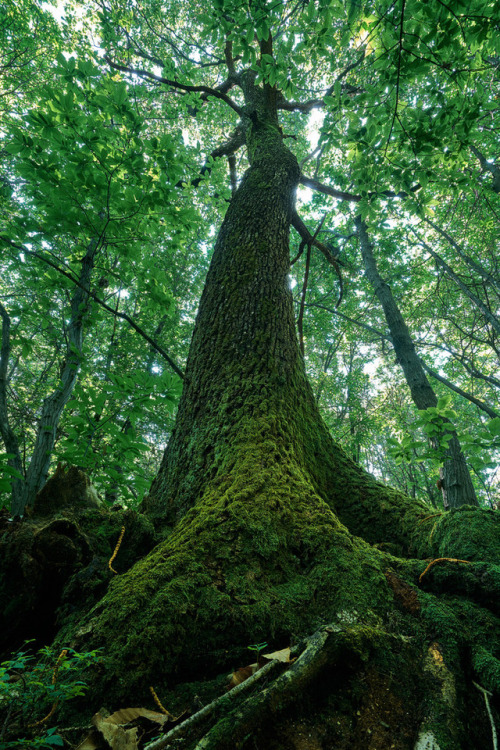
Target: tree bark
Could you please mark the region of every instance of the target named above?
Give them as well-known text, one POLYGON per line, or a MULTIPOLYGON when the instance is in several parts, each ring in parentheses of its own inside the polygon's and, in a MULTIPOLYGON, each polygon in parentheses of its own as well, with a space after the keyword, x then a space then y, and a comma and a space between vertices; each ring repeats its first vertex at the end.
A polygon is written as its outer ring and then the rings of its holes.
POLYGON ((7 390, 9 378, 8 369, 11 349, 10 332, 11 320, 5 307, 0 302, 0 316, 2 320, 2 338, 0 356, 0 434, 4 443, 6 451, 10 456, 7 463, 18 475, 13 477, 11 493, 12 500, 14 507, 21 507, 23 498, 23 464, 18 439, 10 424, 7 396, 7 390))
MULTIPOLYGON (((358 215, 356 223, 366 275, 376 294, 383 308, 397 360, 402 369, 413 400, 418 409, 424 410, 430 407, 436 407, 438 401, 433 389, 428 380, 415 348, 411 335, 389 286, 382 278, 379 273, 365 222, 358 215)), ((464 505, 478 505, 478 501, 458 438, 450 423, 451 438, 448 443, 446 454, 442 469, 441 489, 445 508, 455 508, 464 505)))
POLYGON ((297 344, 291 291, 288 284, 289 257, 289 229, 300 172, 296 159, 284 145, 275 114, 249 76, 244 91, 255 118, 248 127, 247 140, 251 166, 232 200, 216 243, 200 306, 186 370, 185 382, 175 427, 161 467, 144 508, 171 523, 182 517, 204 492, 207 482, 226 473, 239 457, 256 450, 255 461, 270 462, 276 443, 291 451, 301 449, 304 465, 313 466, 317 461, 313 454, 322 447, 304 444, 301 434, 319 423, 318 411, 305 376, 302 359, 297 344), (268 440, 269 457, 256 442, 256 435, 264 446, 268 440))

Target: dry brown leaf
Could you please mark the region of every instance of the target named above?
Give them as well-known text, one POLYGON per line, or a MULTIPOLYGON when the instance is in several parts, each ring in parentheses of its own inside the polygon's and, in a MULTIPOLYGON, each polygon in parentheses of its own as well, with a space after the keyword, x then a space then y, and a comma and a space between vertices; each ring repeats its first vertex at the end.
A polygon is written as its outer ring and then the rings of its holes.
POLYGON ((177 721, 182 715, 175 717, 144 708, 129 708, 119 710, 108 716, 104 716, 100 711, 91 719, 99 732, 93 729, 75 750, 98 750, 102 743, 103 737, 113 750, 137 750, 137 729, 123 730, 123 726, 139 718, 145 718, 162 726, 169 721, 177 721), (117 732, 117 728, 121 728, 121 733, 117 732))
POLYGON ((126 729, 121 726, 109 721, 109 717, 104 716, 100 711, 92 717, 92 722, 101 734, 112 750, 138 750, 137 737, 138 728, 126 729))
POLYGON ((248 679, 266 663, 270 661, 275 660, 285 663, 293 663, 296 658, 290 659, 290 649, 288 646, 287 648, 267 654, 261 654, 259 657, 259 663, 255 663, 239 669, 234 672, 230 676, 230 681, 227 689, 229 690, 233 688, 248 679))
POLYGON ((277 660, 283 663, 292 663, 295 659, 290 660, 290 654, 291 650, 288 646, 287 648, 267 654, 264 654, 260 657, 268 661, 277 660))
POLYGON ((98 750, 102 743, 102 738, 96 730, 92 730, 88 736, 77 746, 76 750, 98 750))
POLYGON ((106 718, 108 722, 119 725, 123 725, 131 722, 138 718, 143 717, 161 725, 174 718, 169 715, 143 708, 128 708, 117 711, 106 718))
POLYGON ((229 690, 243 682, 250 677, 257 671, 258 667, 257 663, 256 663, 240 668, 231 674, 228 689, 229 690))

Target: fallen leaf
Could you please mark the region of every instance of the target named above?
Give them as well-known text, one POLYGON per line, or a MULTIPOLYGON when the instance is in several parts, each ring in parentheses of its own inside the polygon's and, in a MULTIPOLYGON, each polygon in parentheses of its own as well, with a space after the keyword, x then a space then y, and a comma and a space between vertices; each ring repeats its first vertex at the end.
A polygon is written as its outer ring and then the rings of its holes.
POLYGON ((283 663, 292 663, 296 659, 290 659, 290 655, 291 651, 289 647, 268 654, 264 654, 260 657, 268 661, 277 660, 283 663))
POLYGON ((123 726, 139 718, 145 718, 162 726, 169 721, 177 721, 186 711, 176 717, 144 708, 127 708, 119 710, 108 716, 104 716, 101 711, 94 715, 92 722, 98 731, 94 730, 77 746, 76 750, 98 750, 102 745, 102 738, 106 741, 112 750, 137 750, 137 728, 125 730, 123 726))
POLYGON ((138 750, 137 737, 138 728, 125 729, 121 726, 109 720, 110 717, 104 716, 100 711, 92 717, 92 722, 101 734, 112 750, 138 750))
POLYGON ((97 750, 102 744, 102 738, 100 734, 96 730, 92 730, 88 736, 77 746, 76 750, 97 750))
POLYGON ((256 663, 240 668, 231 674, 228 689, 229 690, 233 688, 243 682, 250 677, 257 671, 258 667, 257 663, 256 663))
POLYGON ((108 722, 119 725, 123 725, 131 722, 138 718, 143 717, 161 725, 174 718, 169 715, 143 708, 129 708, 119 710, 106 718, 108 722))

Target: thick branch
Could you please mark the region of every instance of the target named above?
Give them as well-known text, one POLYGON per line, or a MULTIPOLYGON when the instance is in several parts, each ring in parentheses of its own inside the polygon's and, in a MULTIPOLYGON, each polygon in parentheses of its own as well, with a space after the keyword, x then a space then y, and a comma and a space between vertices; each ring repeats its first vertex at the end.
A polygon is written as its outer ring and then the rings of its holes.
POLYGON ((235 73, 235 64, 233 56, 233 48, 231 40, 227 39, 226 42, 224 52, 226 65, 230 74, 235 73))
POLYGON ((403 45, 404 29, 404 20, 405 4, 406 0, 401 0, 402 5, 401 12, 398 52, 397 72, 396 89, 396 97, 395 106, 388 137, 384 153, 385 157, 390 141, 398 111, 401 67, 401 57, 403 45))
MULTIPOLYGON (((214 160, 225 156, 229 158, 235 154, 245 143, 245 132, 243 128, 238 125, 228 139, 210 154, 210 158, 214 160)), ((200 170, 200 176, 191 180, 189 184, 195 187, 197 187, 203 180, 204 175, 210 174, 212 168, 209 163, 205 163, 200 170)), ((180 180, 176 185, 176 187, 181 187, 185 184, 185 180, 180 180)))
POLYGON ((299 180, 302 185, 339 199, 355 202, 358 202, 362 200, 362 196, 353 194, 338 190, 322 183, 315 179, 306 177, 305 175, 302 175, 299 180))
MULTIPOLYGON (((325 106, 324 97, 333 95, 336 83, 341 81, 349 72, 357 67, 365 59, 365 48, 363 48, 361 55, 354 62, 349 65, 336 77, 334 82, 326 91, 323 97, 312 99, 305 102, 298 102, 288 101, 283 97, 278 100, 277 108, 288 111, 299 111, 306 114, 316 108, 321 108, 325 106)), ((358 93, 361 89, 357 87, 343 84, 344 92, 350 94, 358 93)))
MULTIPOLYGON (((309 246, 313 246, 318 248, 322 252, 329 264, 333 266, 339 278, 340 289, 339 294, 339 298, 335 306, 338 307, 342 299, 343 293, 343 280, 340 268, 341 262, 334 257, 330 249, 323 243, 317 239, 317 235, 321 226, 315 233, 313 237, 295 209, 292 215, 292 225, 300 235, 303 242, 309 246)), ((294 262, 300 257, 301 252, 299 249, 299 253, 294 262)))
POLYGON ((498 412, 481 400, 477 398, 468 392, 466 392, 438 373, 430 367, 420 358, 421 363, 425 370, 434 378, 456 393, 477 406, 481 410, 488 414, 491 418, 500 417, 500 412, 498 412))
MULTIPOLYGON (((323 184, 316 179, 307 177, 303 174, 299 181, 305 186, 338 199, 354 202, 360 202, 364 198, 360 195, 357 195, 338 190, 328 185, 323 184)), ((368 193, 367 197, 378 196, 384 198, 404 198, 408 197, 410 193, 416 192, 420 189, 421 185, 417 183, 407 191, 403 191, 396 193, 389 190, 382 191, 381 193, 368 193)))
POLYGON ((218 89, 200 85, 201 86, 185 84, 156 75, 143 69, 123 65, 115 62, 105 55, 104 59, 112 68, 123 72, 130 73, 171 86, 171 87, 182 91, 203 93, 208 96, 212 96, 223 101, 229 106, 241 117, 243 117, 243 110, 229 97, 218 89))
POLYGON ((490 163, 482 153, 474 146, 470 143, 470 149, 478 159, 480 162, 482 169, 491 173, 493 177, 493 180, 491 186, 494 192, 500 193, 500 168, 496 164, 490 163))

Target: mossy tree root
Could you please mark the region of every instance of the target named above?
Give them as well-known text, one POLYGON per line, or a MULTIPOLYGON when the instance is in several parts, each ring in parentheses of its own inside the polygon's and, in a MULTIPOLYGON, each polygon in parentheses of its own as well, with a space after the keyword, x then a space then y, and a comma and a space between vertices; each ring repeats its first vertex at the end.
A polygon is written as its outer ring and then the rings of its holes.
POLYGON ((147 745, 145 750, 161 750, 169 747, 172 742, 186 735, 191 741, 205 728, 207 718, 215 718, 223 712, 223 717, 209 728, 195 746, 195 750, 225 750, 239 745, 250 732, 254 733, 270 716, 278 714, 300 696, 309 685, 330 665, 336 662, 350 651, 354 654, 367 656, 374 642, 374 630, 358 624, 347 627, 337 624, 330 624, 319 629, 300 646, 301 653, 291 666, 268 684, 269 677, 284 665, 275 659, 267 664, 250 678, 225 695, 217 699, 168 733, 165 737, 147 745), (262 687, 241 701, 256 685, 263 683, 262 687))

